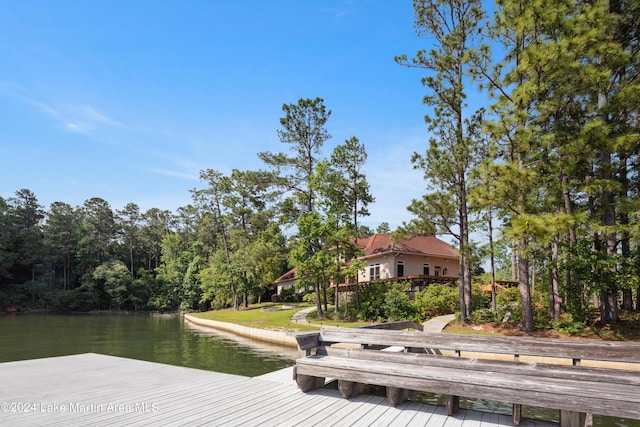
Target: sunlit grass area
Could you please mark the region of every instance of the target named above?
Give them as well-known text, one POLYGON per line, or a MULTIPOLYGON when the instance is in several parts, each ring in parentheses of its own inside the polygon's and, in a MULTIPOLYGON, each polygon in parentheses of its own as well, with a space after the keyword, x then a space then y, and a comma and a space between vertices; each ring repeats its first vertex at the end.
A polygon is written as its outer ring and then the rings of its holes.
POLYGON ((293 308, 289 308, 288 304, 276 303, 264 303, 260 304, 251 305, 248 309, 244 308, 238 311, 232 309, 215 310, 202 313, 191 313, 194 317, 237 324, 255 328, 272 330, 287 331, 296 331, 315 330, 319 329, 318 327, 292 323, 290 318, 297 312, 309 305, 300 304, 293 308))
POLYGON ((361 326, 371 324, 368 322, 354 322, 343 319, 336 315, 332 306, 324 313, 326 317, 318 318, 314 309, 307 317, 307 321, 316 325, 310 325, 296 324, 291 322, 291 317, 297 312, 310 306, 307 304, 295 304, 295 306, 284 303, 263 303, 252 305, 248 308, 242 308, 238 312, 232 309, 215 310, 202 313, 190 313, 195 317, 231 323, 262 329, 288 331, 294 331, 317 330, 320 326, 351 327, 361 326))

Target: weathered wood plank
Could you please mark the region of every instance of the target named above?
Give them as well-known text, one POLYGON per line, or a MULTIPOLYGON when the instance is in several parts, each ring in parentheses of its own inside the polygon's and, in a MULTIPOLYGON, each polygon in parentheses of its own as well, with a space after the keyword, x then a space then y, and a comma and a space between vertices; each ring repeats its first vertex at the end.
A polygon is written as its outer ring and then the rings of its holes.
POLYGON ((305 351, 318 347, 320 344, 320 332, 307 332, 305 333, 297 333, 295 336, 299 349, 305 351))
POLYGON ((602 383, 548 377, 540 378, 533 376, 496 372, 464 370, 452 368, 439 368, 370 361, 364 367, 361 361, 326 356, 298 360, 298 370, 305 372, 314 372, 318 375, 330 375, 350 381, 428 391, 450 395, 493 399, 511 403, 529 404, 557 409, 578 410, 585 408, 599 414, 636 418, 640 418, 640 387, 631 385, 617 384, 614 390, 603 390, 602 383))
MULTIPOLYGON (((103 404, 110 402, 126 404, 137 402, 150 402, 159 404, 156 411, 98 411, 82 413, 12 413, 0 412, 0 425, 23 426, 53 426, 120 425, 147 426, 200 425, 323 426, 342 425, 343 416, 357 426, 364 425, 358 421, 366 418, 368 425, 385 426, 445 425, 448 419, 468 427, 465 421, 468 412, 460 411, 460 416, 451 419, 444 416, 444 408, 413 402, 404 403, 398 408, 389 407, 382 397, 360 395, 352 401, 342 399, 337 390, 321 389, 305 394, 298 390, 293 380, 289 384, 101 355, 87 354, 75 356, 0 364, 0 402, 12 402, 15 397, 26 398, 33 402, 56 402, 68 405, 70 401, 103 404)), ((498 423, 484 427, 498 427, 498 423)))
POLYGON ((464 339, 460 339, 460 335, 450 334, 428 333, 351 328, 343 328, 337 329, 327 328, 320 332, 322 341, 326 343, 338 342, 360 344, 368 344, 384 346, 400 346, 416 348, 436 349, 476 353, 482 352, 552 357, 573 359, 606 360, 639 363, 640 343, 591 340, 576 340, 518 337, 503 337, 472 335, 465 335, 464 339))
POLYGON ((527 375, 543 377, 542 376, 556 378, 560 377, 580 380, 599 381, 608 383, 640 385, 640 371, 627 371, 616 369, 597 368, 522 362, 507 364, 502 361, 468 358, 457 358, 419 353, 402 354, 368 350, 327 347, 323 353, 330 356, 353 359, 378 361, 437 367, 447 367, 459 369, 469 369, 475 371, 493 371, 497 370, 501 372, 520 373, 527 372, 527 375))

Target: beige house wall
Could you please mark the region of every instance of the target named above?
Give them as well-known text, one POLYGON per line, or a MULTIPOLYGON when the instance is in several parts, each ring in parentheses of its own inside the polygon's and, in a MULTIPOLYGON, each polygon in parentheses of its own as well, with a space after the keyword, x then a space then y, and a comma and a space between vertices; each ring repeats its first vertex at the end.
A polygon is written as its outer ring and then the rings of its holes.
POLYGON ((398 261, 404 261, 404 276, 414 276, 423 275, 424 271, 424 264, 429 264, 429 275, 434 276, 435 275, 452 278, 458 278, 459 264, 457 259, 451 259, 439 257, 422 255, 388 253, 383 255, 374 257, 369 257, 366 261, 364 269, 359 272, 359 282, 365 282, 370 280, 370 266, 380 264, 380 279, 388 279, 397 277, 397 265, 398 261))

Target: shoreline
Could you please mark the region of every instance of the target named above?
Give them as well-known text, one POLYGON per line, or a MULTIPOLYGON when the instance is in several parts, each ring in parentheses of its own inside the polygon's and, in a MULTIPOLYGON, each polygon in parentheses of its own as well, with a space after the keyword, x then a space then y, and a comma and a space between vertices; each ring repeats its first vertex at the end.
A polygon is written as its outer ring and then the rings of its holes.
POLYGON ((202 327, 213 329, 217 331, 221 331, 254 341, 296 349, 298 348, 297 342, 294 336, 286 332, 273 331, 255 328, 229 323, 199 318, 185 313, 183 316, 184 320, 192 324, 202 327))

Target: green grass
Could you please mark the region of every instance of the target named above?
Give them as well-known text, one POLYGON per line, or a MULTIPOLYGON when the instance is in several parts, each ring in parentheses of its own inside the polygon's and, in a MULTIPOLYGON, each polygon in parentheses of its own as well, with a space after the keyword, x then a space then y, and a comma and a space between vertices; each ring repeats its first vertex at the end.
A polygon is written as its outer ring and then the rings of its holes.
MULTIPOLYGON (((290 319, 296 312, 309 306, 308 304, 299 304, 296 308, 290 309, 282 309, 283 303, 263 303, 250 306, 249 310, 242 308, 239 312, 232 309, 216 310, 200 313, 189 313, 196 317, 224 322, 232 323, 255 328, 280 331, 297 331, 318 330, 319 326, 304 325, 292 323, 290 319)), ((351 322, 337 318, 333 318, 333 308, 330 306, 325 318, 317 319, 315 310, 307 316, 307 320, 311 323, 325 326, 348 327, 355 327, 370 324, 366 322, 351 322)))
POLYGON ((288 332, 314 330, 320 329, 317 327, 292 323, 291 318, 296 312, 306 307, 305 305, 301 305, 293 309, 281 309, 283 303, 262 303, 264 304, 253 305, 248 309, 242 309, 238 311, 231 309, 217 310, 200 313, 189 313, 196 317, 218 321, 232 323, 255 328, 288 332))

